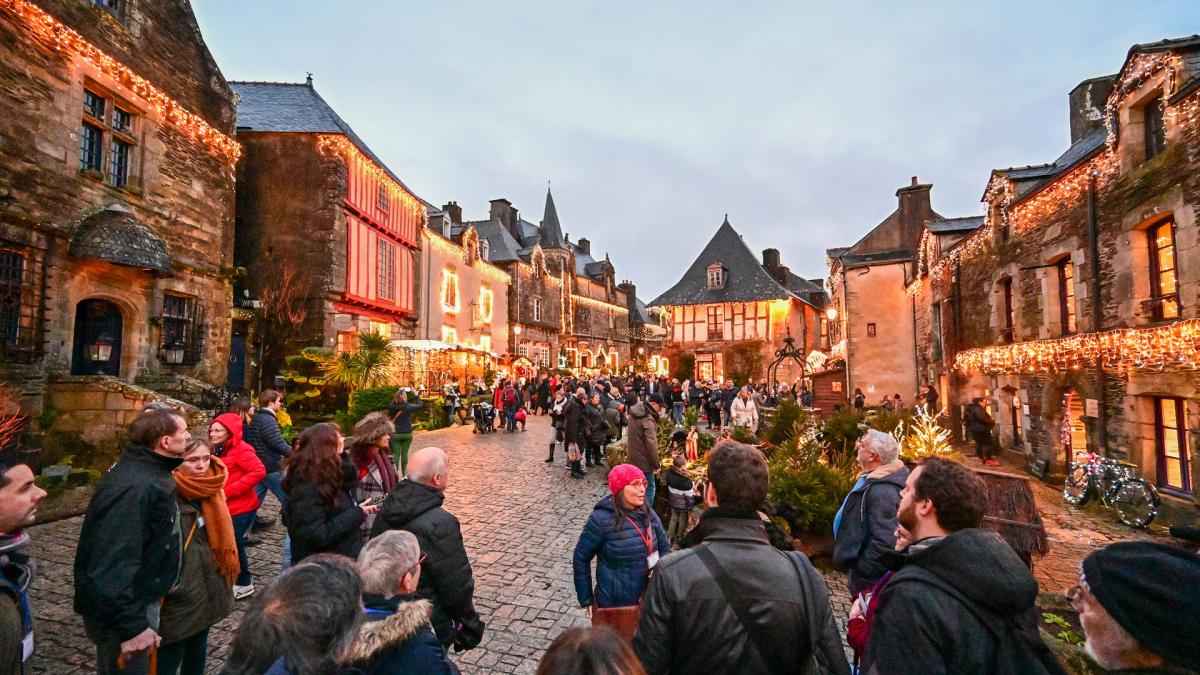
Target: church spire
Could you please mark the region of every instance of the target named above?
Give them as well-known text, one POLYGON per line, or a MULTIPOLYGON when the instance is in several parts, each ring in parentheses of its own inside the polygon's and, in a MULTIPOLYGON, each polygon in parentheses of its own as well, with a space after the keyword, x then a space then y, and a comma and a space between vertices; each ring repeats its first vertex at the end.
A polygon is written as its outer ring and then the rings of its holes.
POLYGON ((541 223, 539 243, 543 249, 555 248, 562 249, 567 248, 562 232, 558 216, 551 192, 548 187, 543 219, 541 223))

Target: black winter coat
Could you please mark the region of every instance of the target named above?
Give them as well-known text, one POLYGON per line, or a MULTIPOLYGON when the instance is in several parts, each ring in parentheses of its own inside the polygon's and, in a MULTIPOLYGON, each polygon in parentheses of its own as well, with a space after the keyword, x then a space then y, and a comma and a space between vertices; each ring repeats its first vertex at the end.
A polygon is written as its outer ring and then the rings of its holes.
POLYGON ((608 435, 608 427, 602 411, 590 403, 583 405, 584 415, 586 420, 585 425, 587 432, 587 440, 589 445, 598 446, 606 444, 608 435))
POLYGON ((325 552, 342 554, 352 559, 356 559, 364 544, 360 529, 366 517, 364 512, 352 498, 357 473, 352 464, 344 463, 341 488, 338 492, 336 501, 332 506, 322 496, 316 484, 305 481, 288 482, 285 486, 287 498, 283 506, 282 516, 291 540, 293 565, 311 555, 325 552))
POLYGON ((584 410, 585 404, 579 401, 577 397, 570 396, 562 412, 564 437, 566 443, 574 442, 582 449, 586 447, 588 439, 587 424, 587 417, 584 410))
POLYGON ((292 449, 283 437, 275 413, 268 408, 259 408, 244 433, 244 441, 254 448, 256 454, 268 473, 274 473, 282 471, 282 463, 284 458, 289 455, 292 449))
POLYGON ((459 521, 442 507, 445 495, 437 489, 405 479, 401 481, 386 499, 376 517, 372 529, 372 537, 390 529, 406 530, 415 535, 426 558, 416 595, 433 603, 432 624, 441 644, 448 646, 456 641, 455 621, 463 624, 462 636, 457 639, 468 648, 476 646, 482 637, 484 625, 473 605, 474 578, 466 553, 459 521))
POLYGON ((387 410, 388 418, 393 421, 394 427, 394 434, 409 434, 413 433, 412 413, 423 407, 423 403, 418 400, 416 403, 394 404, 390 404, 387 410))
POLYGON ((973 436, 989 436, 992 429, 995 425, 993 418, 988 414, 982 405, 973 402, 966 407, 966 423, 969 434, 973 436))
POLYGON ((1014 551, 993 530, 973 528, 959 531, 939 540, 927 539, 911 544, 898 570, 881 589, 861 669, 868 674, 1029 673, 1060 673, 1064 672, 1038 634, 1035 604, 1039 586, 1031 573, 1014 551))
POLYGON ((733 673, 752 675, 767 673, 767 666, 695 549, 706 547, 733 580, 736 595, 749 599, 751 614, 771 645, 779 646, 777 654, 787 666, 786 673, 802 673, 814 657, 820 673, 849 674, 849 668, 830 606, 828 587, 806 558, 798 561, 804 572, 803 590, 794 564, 784 553, 772 547, 758 514, 743 514, 715 507, 707 510, 692 533, 700 544, 665 557, 651 581, 644 602, 633 646, 648 674, 733 673))
MULTIPOLYGON (((205 528, 198 525, 183 554, 182 571, 178 585, 168 593, 161 609, 159 634, 162 638, 162 644, 167 645, 183 640, 211 627, 230 613, 234 603, 231 589, 216 566, 205 528)), ((194 523, 198 520, 200 513, 192 503, 179 501, 181 530, 185 543, 194 523)))
POLYGON ((75 594, 74 610, 82 615, 88 635, 95 641, 126 641, 148 628, 146 606, 160 601, 175 584, 180 574, 182 541, 173 470, 181 464, 181 459, 164 457, 144 447, 134 446, 127 449, 111 470, 101 479, 89 504, 81 530, 74 563, 75 594))
POLYGON ((882 558, 895 547, 894 531, 897 525, 897 512, 900 500, 899 493, 909 475, 909 469, 897 461, 898 468, 890 473, 874 477, 879 471, 873 472, 862 486, 848 494, 844 502, 841 518, 834 543, 833 564, 847 573, 849 590, 854 594, 868 590, 888 571, 882 558))
POLYGON ((445 649, 437 639, 430 623, 432 607, 428 600, 418 600, 415 595, 396 596, 387 599, 373 595, 365 595, 363 601, 366 619, 345 661, 366 675, 458 675, 460 671, 448 657, 445 649))

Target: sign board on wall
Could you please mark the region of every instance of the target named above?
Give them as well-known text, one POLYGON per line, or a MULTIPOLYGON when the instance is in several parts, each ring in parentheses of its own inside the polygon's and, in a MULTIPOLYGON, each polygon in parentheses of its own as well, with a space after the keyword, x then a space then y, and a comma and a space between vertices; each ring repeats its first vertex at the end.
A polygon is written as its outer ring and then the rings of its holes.
POLYGON ((837 392, 843 392, 843 387, 842 382, 838 381, 834 381, 830 384, 832 384, 832 391, 837 392))
POLYGON ((1099 417, 1099 403, 1097 399, 1085 399, 1085 415, 1091 417, 1099 417))

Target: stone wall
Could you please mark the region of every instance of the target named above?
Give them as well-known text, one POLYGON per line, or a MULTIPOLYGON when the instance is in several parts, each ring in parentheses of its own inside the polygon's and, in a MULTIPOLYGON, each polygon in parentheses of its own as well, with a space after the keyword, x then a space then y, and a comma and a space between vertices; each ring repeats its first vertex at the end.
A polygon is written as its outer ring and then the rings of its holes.
POLYGON ((107 377, 86 376, 64 378, 50 385, 48 396, 49 403, 57 413, 53 424, 46 432, 62 432, 78 434, 83 441, 95 445, 110 444, 123 437, 130 423, 150 402, 163 402, 183 412, 193 435, 205 435, 209 418, 207 413, 179 400, 173 399, 151 390, 107 377))

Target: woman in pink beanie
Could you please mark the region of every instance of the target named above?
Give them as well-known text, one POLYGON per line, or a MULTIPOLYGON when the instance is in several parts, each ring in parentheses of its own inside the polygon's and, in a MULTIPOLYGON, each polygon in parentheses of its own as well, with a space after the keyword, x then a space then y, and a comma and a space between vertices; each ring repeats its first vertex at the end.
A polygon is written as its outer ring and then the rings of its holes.
POLYGON ((573 556, 574 581, 580 606, 590 608, 610 608, 635 607, 639 604, 651 571, 670 550, 670 542, 658 516, 646 502, 646 480, 643 472, 631 463, 614 466, 608 476, 610 495, 603 498, 596 504, 578 541, 573 556), (596 557, 596 588, 592 587, 591 560, 596 557))

